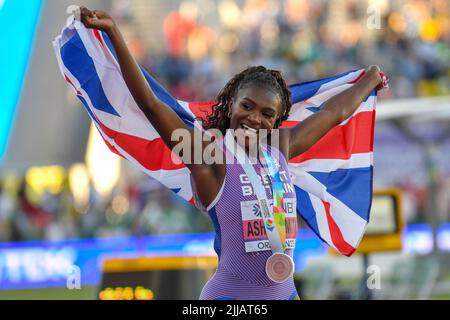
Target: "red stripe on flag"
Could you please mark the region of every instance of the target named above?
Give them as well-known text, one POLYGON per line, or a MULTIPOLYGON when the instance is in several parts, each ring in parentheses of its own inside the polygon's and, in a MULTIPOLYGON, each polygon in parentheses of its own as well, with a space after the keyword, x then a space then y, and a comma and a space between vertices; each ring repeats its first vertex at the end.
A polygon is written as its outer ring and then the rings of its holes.
POLYGON ((215 102, 190 102, 189 104, 189 108, 191 111, 195 116, 195 117, 206 118, 206 115, 208 115, 212 113, 212 106, 213 106, 215 102))
POLYGON ((125 159, 126 159, 119 151, 104 138, 103 135, 99 132, 101 136, 105 143, 112 152, 120 156, 125 159))
POLYGON ((115 141, 122 149, 126 150, 128 154, 139 162, 142 166, 151 171, 164 170, 173 170, 183 168, 186 166, 182 163, 176 165, 171 158, 172 152, 165 144, 161 138, 150 140, 119 132, 110 129, 104 125, 99 120, 99 123, 104 133, 115 141))
POLYGON ((355 79, 346 83, 350 84, 353 84, 360 80, 365 73, 365 69, 364 71, 362 71, 360 75, 355 79))
POLYGON ((351 256, 354 253, 355 249, 351 245, 347 243, 343 237, 341 232, 338 226, 332 217, 329 211, 330 209, 330 204, 327 202, 322 200, 325 210, 330 233, 332 242, 339 251, 341 253, 347 256, 351 256))
POLYGON ((77 90, 74 84, 73 83, 66 74, 64 74, 65 80, 72 86, 75 91, 76 91, 77 95, 80 95, 81 97, 81 92, 77 90))
POLYGON ((279 127, 282 128, 291 128, 295 126, 300 123, 300 121, 296 121, 287 120, 283 121, 281 126, 279 127))
POLYGON ((375 112, 371 111, 372 112, 361 112, 352 117, 345 125, 336 126, 331 130, 307 151, 300 155, 289 160, 289 162, 298 163, 313 159, 349 159, 352 154, 373 152, 373 133, 375 112))
MULTIPOLYGON (((112 152, 124 158, 125 158, 118 150, 105 139, 104 138, 103 136, 99 131, 100 135, 105 143, 112 152)), ((76 90, 78 95, 82 96, 81 92, 77 91, 75 87, 71 80, 69 79, 67 75, 64 74, 64 76, 67 82, 76 90)), ((97 121, 98 123, 98 119, 96 119, 97 121)))
POLYGON ((105 44, 99 31, 100 30, 95 29, 91 29, 93 30, 93 33, 95 37, 100 43, 104 48, 105 46, 105 44))

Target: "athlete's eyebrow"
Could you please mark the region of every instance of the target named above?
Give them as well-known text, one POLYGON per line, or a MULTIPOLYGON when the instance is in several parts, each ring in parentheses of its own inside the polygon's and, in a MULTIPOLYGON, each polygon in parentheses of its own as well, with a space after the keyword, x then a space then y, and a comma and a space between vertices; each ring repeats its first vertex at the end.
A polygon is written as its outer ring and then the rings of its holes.
MULTIPOLYGON (((269 105, 267 106, 263 106, 263 109, 266 109, 266 111, 273 111, 275 113, 277 112, 277 108, 275 106, 269 105)), ((251 103, 255 105, 257 105, 259 104, 250 98, 246 96, 245 98, 244 96, 242 100, 246 100, 251 103)))

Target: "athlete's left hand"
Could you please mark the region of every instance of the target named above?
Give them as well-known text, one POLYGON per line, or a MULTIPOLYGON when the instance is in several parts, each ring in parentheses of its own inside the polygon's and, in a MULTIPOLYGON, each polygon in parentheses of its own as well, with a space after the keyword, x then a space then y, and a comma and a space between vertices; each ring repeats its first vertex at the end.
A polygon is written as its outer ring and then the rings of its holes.
POLYGON ((373 76, 376 80, 375 80, 378 84, 375 88, 376 92, 377 91, 390 87, 388 85, 389 78, 382 72, 378 66, 374 65, 371 66, 370 66, 366 69, 366 73, 367 73, 373 76))
POLYGON ((100 30, 108 33, 114 29, 116 25, 112 17, 107 13, 103 11, 97 10, 90 10, 85 7, 80 7, 81 15, 81 21, 87 28, 91 28, 100 30))

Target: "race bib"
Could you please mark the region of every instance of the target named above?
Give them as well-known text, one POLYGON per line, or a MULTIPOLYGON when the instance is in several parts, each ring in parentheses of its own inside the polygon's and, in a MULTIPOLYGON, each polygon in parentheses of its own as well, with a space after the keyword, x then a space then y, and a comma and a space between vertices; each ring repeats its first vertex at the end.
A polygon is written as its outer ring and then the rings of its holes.
MULTIPOLYGON (((243 235, 246 252, 255 252, 271 250, 270 244, 267 235, 261 210, 257 200, 253 200, 249 201, 241 201, 241 208, 243 231, 243 235)), ((283 207, 285 211, 286 229, 286 244, 288 249, 294 249, 298 230, 296 211, 296 199, 284 199, 283 207)), ((274 224, 266 226, 269 228, 275 228, 275 222, 274 224)), ((268 200, 271 207, 272 205, 272 200, 268 200)))

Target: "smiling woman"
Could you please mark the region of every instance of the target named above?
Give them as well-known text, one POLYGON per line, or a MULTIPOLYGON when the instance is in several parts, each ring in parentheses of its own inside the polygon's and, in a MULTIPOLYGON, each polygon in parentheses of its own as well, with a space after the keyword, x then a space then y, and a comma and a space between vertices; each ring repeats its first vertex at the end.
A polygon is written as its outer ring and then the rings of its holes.
POLYGON ((217 103, 213 107, 213 113, 209 115, 204 126, 206 129, 213 128, 217 128, 224 134, 227 129, 236 129, 240 127, 236 122, 236 117, 232 118, 232 114, 238 113, 242 116, 250 115, 253 120, 259 121, 263 120, 263 125, 268 129, 278 128, 282 121, 287 119, 291 106, 290 92, 279 71, 269 70, 262 66, 248 68, 232 78, 221 91, 216 99, 217 103))
MULTIPOLYGON (((95 35, 95 45, 106 51, 110 48, 119 66, 128 94, 132 95, 136 107, 164 143, 160 148, 166 147, 173 151, 178 143, 172 139, 175 130, 182 130, 190 136, 191 147, 193 151, 199 142, 204 150, 212 143, 217 145, 227 160, 232 159, 237 161, 210 164, 205 161, 184 164, 188 169, 198 202, 209 214, 216 230, 214 248, 219 258, 218 266, 214 275, 203 288, 200 299, 299 299, 293 280, 294 263, 292 258, 297 232, 297 192, 301 197, 305 193, 294 187, 287 161, 306 152, 331 130, 352 116, 370 94, 381 87, 382 78, 378 66, 324 80, 301 100, 306 100, 322 88, 322 84, 340 81, 339 93, 332 95, 306 118, 289 127, 279 128, 282 122, 288 118, 291 107, 290 92, 280 73, 262 66, 250 67, 233 77, 219 94, 211 114, 208 115, 203 129, 215 129, 223 134, 221 141, 195 141, 198 137, 191 123, 186 120, 179 104, 164 95, 151 79, 146 77, 132 56, 115 22, 107 13, 81 8, 81 21, 85 27, 103 31, 88 32, 95 35), (258 154, 249 163, 251 138, 260 137, 264 131, 279 135, 279 144, 255 142, 258 154), (230 131, 238 131, 236 136, 230 131)), ((337 232, 325 234, 345 255, 351 255, 355 249, 343 239, 339 227, 337 232)), ((332 227, 337 227, 329 214, 332 197, 326 200, 319 200, 332 227)), ((66 55, 70 52, 70 42, 66 42, 61 49, 62 61, 71 62, 76 60, 66 55)), ((70 82, 81 96, 90 89, 76 83, 84 83, 75 77, 70 82)), ((352 216, 352 221, 356 229, 364 229, 366 219, 352 216)), ((84 26, 82 36, 74 38, 79 49, 89 36, 84 26)), ((111 130, 98 118, 99 130, 111 130)), ((316 188, 322 190, 317 180, 308 179, 316 188)), ((77 73, 71 64, 62 67, 72 68, 71 73, 77 73)), ((101 103, 93 108, 103 107, 101 103)), ((318 207, 315 201, 312 206, 318 207)))

